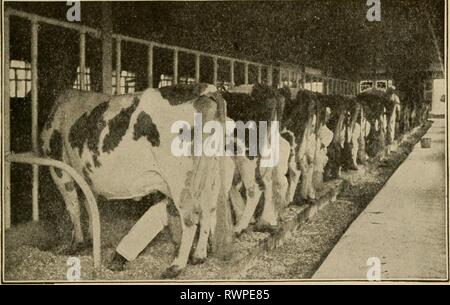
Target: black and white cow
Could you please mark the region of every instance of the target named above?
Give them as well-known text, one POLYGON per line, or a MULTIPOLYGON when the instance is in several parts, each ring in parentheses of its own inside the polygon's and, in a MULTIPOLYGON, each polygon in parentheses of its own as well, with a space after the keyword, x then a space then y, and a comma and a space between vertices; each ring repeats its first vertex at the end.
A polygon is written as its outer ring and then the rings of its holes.
MULTIPOLYGON (((109 96, 97 93, 69 90, 58 98, 42 135, 43 149, 44 154, 54 159, 63 161, 71 166, 86 179, 95 195, 102 196, 108 200, 139 199, 149 194, 159 192, 166 195, 162 201, 150 207, 118 245, 112 264, 112 269, 121 270, 126 261, 133 260, 167 224, 169 215, 179 214, 181 219, 182 235, 178 254, 164 276, 171 277, 178 275, 186 265, 197 228, 197 223, 200 223, 199 239, 193 258, 200 262, 206 258, 208 235, 214 230, 215 208, 221 188, 227 193, 232 183, 234 164, 230 158, 204 157, 175 157, 170 146, 176 136, 171 129, 175 121, 182 121, 194 126, 194 113, 202 113, 203 122, 215 120, 223 122, 226 111, 226 103, 214 85, 198 84, 193 86, 181 85, 155 89, 148 89, 139 93, 115 96, 109 96), (219 170, 219 162, 225 162, 225 172, 219 170)), ((51 169, 51 175, 62 195, 74 226, 74 237, 75 245, 83 244, 84 240, 81 228, 79 202, 73 179, 65 173, 57 169, 51 169)))
MULTIPOLYGON (((283 116, 284 102, 284 97, 271 87, 260 84, 238 86, 228 90, 224 90, 222 94, 227 103, 227 115, 231 121, 245 123, 249 134, 246 138, 246 143, 237 143, 244 148, 239 149, 242 155, 234 157, 236 168, 236 175, 230 197, 232 201, 237 222, 235 228, 235 233, 239 234, 248 227, 254 215, 257 206, 264 193, 264 203, 261 215, 258 222, 258 229, 272 231, 277 229, 278 223, 278 210, 286 205, 288 186, 286 176, 291 148, 289 142, 280 136, 279 126, 283 116), (277 148, 276 164, 272 166, 261 166, 265 159, 259 147, 256 155, 251 157, 249 138, 252 132, 257 133, 258 142, 263 141, 270 143, 270 148, 277 148), (269 131, 262 139, 259 128, 261 122, 268 122, 269 131), (245 195, 245 203, 239 198, 242 191, 245 195), (277 125, 272 134, 270 129, 275 121, 277 125)), ((273 153, 270 157, 274 157, 273 153)))

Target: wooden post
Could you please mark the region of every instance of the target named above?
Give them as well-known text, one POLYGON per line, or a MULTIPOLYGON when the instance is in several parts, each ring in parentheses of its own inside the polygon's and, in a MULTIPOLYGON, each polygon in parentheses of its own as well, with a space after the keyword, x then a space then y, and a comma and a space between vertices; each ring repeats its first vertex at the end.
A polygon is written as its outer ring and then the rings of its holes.
POLYGON ((148 49, 148 63, 147 70, 148 86, 149 88, 153 88, 153 44, 149 44, 148 49))
POLYGON ((80 64, 79 62, 80 70, 80 89, 83 90, 87 90, 86 85, 86 80, 85 76, 86 72, 85 65, 85 55, 86 34, 83 30, 81 33, 80 31, 80 64))
POLYGON ((267 69, 268 69, 267 72, 267 82, 269 86, 272 86, 273 84, 273 68, 271 64, 267 69))
POLYGON ((196 83, 199 83, 200 81, 200 54, 196 53, 195 56, 195 79, 196 83))
POLYGON ((218 78, 218 59, 215 55, 213 58, 213 83, 216 87, 217 86, 218 78))
POLYGON ((291 70, 287 70, 287 78, 288 86, 290 89, 291 85, 291 70))
POLYGON ((282 74, 283 71, 280 66, 279 73, 279 82, 278 87, 282 88, 283 87, 282 74))
MULTIPOLYGON (((31 24, 31 33, 32 31, 31 40, 31 83, 32 115, 32 148, 34 153, 39 153, 38 128, 38 59, 38 29, 39 25, 34 19, 31 24)), ((38 205, 39 195, 39 168, 36 164, 32 166, 33 172, 32 202, 32 217, 33 221, 39 221, 39 209, 38 205)))
POLYGON ((173 83, 174 85, 178 83, 178 50, 176 47, 173 51, 173 83))
MULTIPOLYGON (((5 11, 4 18, 4 29, 3 33, 4 37, 4 66, 3 77, 4 87, 3 94, 4 99, 3 104, 4 108, 3 119, 3 140, 4 150, 3 152, 5 156, 10 153, 10 81, 9 77, 10 55, 10 16, 5 11)), ((10 162, 4 162, 4 168, 5 172, 3 177, 4 181, 4 216, 3 220, 5 225, 5 229, 9 229, 11 225, 11 217, 10 194, 10 175, 11 169, 10 162)))
POLYGON ((236 61, 232 60, 230 62, 230 78, 231 86, 234 86, 235 84, 235 62, 236 61))
POLYGON ((244 65, 244 83, 247 85, 249 82, 248 72, 249 72, 248 62, 245 62, 244 65))
POLYGON ((116 60, 115 64, 116 76, 116 94, 119 95, 121 94, 121 42, 120 38, 116 38, 116 60))
POLYGON ((262 82, 262 66, 260 65, 258 65, 258 83, 261 84, 262 82))
POLYGON ((112 93, 112 33, 113 29, 112 22, 112 11, 110 2, 101 2, 102 8, 102 90, 104 94, 111 95, 112 93))

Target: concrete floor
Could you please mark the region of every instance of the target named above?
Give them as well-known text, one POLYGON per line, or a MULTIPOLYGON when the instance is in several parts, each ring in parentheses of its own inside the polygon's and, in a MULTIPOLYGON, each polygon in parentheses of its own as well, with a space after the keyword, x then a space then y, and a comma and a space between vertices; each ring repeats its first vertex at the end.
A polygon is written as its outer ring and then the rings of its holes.
MULTIPOLYGON (((445 121, 441 120, 435 120, 432 126, 424 137, 430 137, 432 141, 432 149, 422 149, 419 142, 405 161, 397 170, 364 211, 351 225, 314 275, 312 279, 333 279, 366 280, 369 269, 379 263, 379 272, 381 280, 435 280, 447 278, 447 231, 446 220, 447 210, 445 196, 445 121), (372 256, 379 259, 371 261, 372 256)), ((377 271, 369 274, 377 275, 377 271)))

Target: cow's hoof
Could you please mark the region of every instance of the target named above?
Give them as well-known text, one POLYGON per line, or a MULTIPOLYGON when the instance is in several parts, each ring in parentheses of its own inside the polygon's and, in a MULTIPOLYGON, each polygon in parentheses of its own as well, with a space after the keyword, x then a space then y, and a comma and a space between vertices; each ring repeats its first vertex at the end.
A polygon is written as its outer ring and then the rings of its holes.
POLYGON ((164 279, 172 279, 177 277, 181 274, 183 270, 184 269, 177 265, 172 265, 163 272, 161 276, 163 280, 164 279))
POLYGON ((206 260, 206 256, 205 258, 199 257, 192 257, 191 260, 191 264, 194 265, 199 265, 205 263, 206 260))
POLYGON ((107 267, 112 271, 116 272, 120 272, 125 270, 125 265, 127 262, 127 260, 122 256, 116 252, 115 252, 114 256, 107 267))

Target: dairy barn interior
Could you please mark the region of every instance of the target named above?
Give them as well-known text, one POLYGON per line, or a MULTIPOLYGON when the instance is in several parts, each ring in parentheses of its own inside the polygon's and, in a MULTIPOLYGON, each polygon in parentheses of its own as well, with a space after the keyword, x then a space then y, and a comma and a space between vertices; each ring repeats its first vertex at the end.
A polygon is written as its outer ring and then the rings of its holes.
MULTIPOLYGON (((186 280, 279 279, 311 279, 350 225, 363 211, 432 125, 431 118, 441 124, 446 111, 446 94, 444 36, 444 1, 382 0, 381 21, 370 21, 365 17, 369 8, 364 0, 333 1, 227 2, 80 2, 79 20, 69 20, 74 4, 63 2, 3 2, 4 71, 3 122, 4 171, 2 216, 5 233, 5 280, 66 281, 68 257, 79 257, 85 271, 81 280, 132 280, 155 281, 167 276, 186 280), (235 187, 217 203, 217 232, 209 237, 208 257, 203 264, 187 264, 183 271, 166 272, 180 247, 173 240, 178 228, 169 224, 124 271, 115 272, 107 267, 114 255, 115 247, 145 212, 157 202, 160 194, 151 194, 141 200, 106 200, 97 194, 86 177, 69 164, 43 155, 41 134, 46 127, 58 96, 68 89, 101 93, 105 96, 133 95, 151 88, 190 88, 199 83, 213 84, 225 98, 236 88, 258 84, 275 92, 288 91, 291 103, 285 102, 286 124, 298 129, 297 137, 305 137, 305 129, 318 143, 320 127, 327 126, 332 135, 323 153, 329 164, 323 165, 320 176, 310 175, 289 163, 287 172, 281 174, 286 187, 278 193, 279 183, 267 188, 283 197, 290 190, 293 198, 278 206, 276 196, 269 200, 265 189, 248 227, 237 235, 233 231, 250 196, 249 189, 235 187), (85 236, 92 235, 92 243, 75 255, 67 255, 73 236, 73 227, 63 199, 49 172, 52 167, 66 171, 76 183, 81 203, 81 220, 85 236), (343 143, 349 142, 356 124, 362 130, 349 149, 365 147, 361 156, 338 161, 332 146, 340 141, 336 134, 339 128, 343 143), (277 224, 259 228, 258 219, 264 215, 266 201, 275 201, 277 224), (398 96, 401 109, 393 118, 389 103, 392 95, 398 96), (299 124, 301 120, 315 124, 312 128, 299 124), (340 169, 336 172, 326 169, 333 163, 340 169), (221 254, 232 248, 232 254, 221 254), (250 257, 255 264, 247 266, 250 257)), ((295 157, 304 143, 301 139, 291 141, 289 160, 295 157)), ((255 107, 242 106, 241 116, 255 107)), ((342 144, 340 155, 345 159, 346 147, 342 144)), ((231 114, 233 103, 227 103, 231 114)), ((280 126, 285 126, 279 115, 280 126)))

